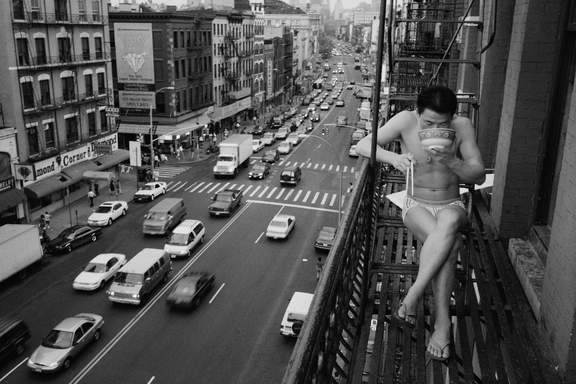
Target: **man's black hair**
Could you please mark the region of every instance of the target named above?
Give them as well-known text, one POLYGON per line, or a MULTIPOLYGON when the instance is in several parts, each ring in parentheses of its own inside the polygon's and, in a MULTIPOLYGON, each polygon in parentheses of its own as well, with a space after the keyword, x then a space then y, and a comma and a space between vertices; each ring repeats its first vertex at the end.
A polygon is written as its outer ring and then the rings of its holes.
POLYGON ((454 115, 457 110, 457 99, 455 94, 450 88, 443 86, 432 86, 421 91, 417 98, 417 110, 418 114, 422 114, 425 109, 429 109, 437 113, 454 115))

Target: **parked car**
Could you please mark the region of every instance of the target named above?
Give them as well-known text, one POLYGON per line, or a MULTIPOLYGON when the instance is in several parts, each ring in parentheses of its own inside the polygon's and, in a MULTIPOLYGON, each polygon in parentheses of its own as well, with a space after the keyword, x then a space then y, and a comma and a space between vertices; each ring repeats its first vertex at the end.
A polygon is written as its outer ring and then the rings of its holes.
POLYGON ((256 126, 255 126, 252 134, 254 135, 252 136, 261 136, 264 132, 264 127, 262 125, 258 125, 256 126))
POLYGON ((248 173, 249 179, 264 179, 270 172, 270 166, 268 163, 264 162, 257 162, 252 165, 252 166, 248 173))
POLYGON ((283 169, 280 176, 280 183, 283 184, 287 184, 296 185, 300 182, 301 178, 301 168, 298 166, 288 166, 283 169))
POLYGON ((319 122, 320 121, 320 117, 319 113, 315 112, 314 112, 311 117, 311 121, 315 122, 319 122))
POLYGON ((275 135, 276 138, 282 140, 286 139, 286 138, 290 132, 290 128, 286 126, 282 126, 284 127, 279 128, 275 135))
POLYGON ((335 106, 338 107, 344 107, 345 105, 345 104, 344 100, 340 99, 339 99, 335 102, 335 106))
POLYGON ((63 253, 65 252, 70 253, 73 249, 90 242, 95 242, 101 233, 101 228, 93 227, 86 225, 75 225, 65 229, 56 237, 46 244, 46 252, 51 254, 58 253, 63 253))
POLYGON ((225 189, 218 192, 212 198, 213 202, 208 209, 210 216, 231 215, 233 211, 237 209, 241 204, 243 194, 242 190, 234 189, 225 189))
POLYGON ((267 228, 266 233, 266 237, 274 239, 283 239, 287 238, 295 226, 295 216, 286 214, 277 214, 270 222, 267 228))
POLYGON ((263 162, 270 163, 275 163, 278 159, 279 161, 279 153, 277 149, 272 149, 266 151, 262 160, 263 162))
POLYGON ((326 103, 322 103, 320 107, 320 110, 324 111, 325 110, 329 110, 330 107, 329 104, 326 103))
POLYGON ((265 145, 261 140, 257 139, 253 139, 252 142, 252 147, 253 153, 256 153, 263 149, 265 145))
POLYGON ((274 143, 275 139, 275 134, 272 132, 265 132, 261 140, 262 142, 266 146, 272 145, 274 143))
POLYGON ((128 205, 126 201, 107 201, 100 204, 96 210, 88 217, 87 224, 93 226, 108 226, 112 224, 112 222, 116 220, 122 216, 126 215, 128 209, 128 205))
POLYGON ((354 144, 350 146, 349 151, 349 157, 357 157, 359 156, 357 152, 356 151, 356 144, 354 144))
POLYGON ((134 198, 135 202, 146 201, 152 201, 157 197, 166 193, 167 189, 167 182, 160 182, 156 181, 158 182, 153 182, 147 183, 140 189, 135 193, 134 198))
POLYGON ((212 290, 216 275, 203 272, 188 272, 179 279, 168 293, 166 300, 167 305, 173 308, 180 308, 189 309, 196 308, 204 297, 212 290))
POLYGON ((333 244, 336 234, 336 228, 329 226, 323 226, 318 234, 316 239, 314 242, 314 248, 319 251, 329 251, 333 244))
POLYGON ((61 369, 66 371, 71 365, 71 361, 87 346, 93 341, 98 341, 101 336, 101 329, 104 323, 103 317, 97 314, 87 313, 81 313, 74 316, 66 318, 53 328, 43 340, 41 344, 32 354, 28 360, 27 365, 33 372, 53 372, 61 369))
POLYGON ((277 149, 279 154, 289 154, 292 150, 292 143, 288 141, 283 141, 278 145, 277 149))
POLYGON ((12 356, 21 356, 24 352, 26 343, 30 338, 30 332, 28 327, 24 321, 14 318, 0 318, 0 360, 12 356))
POLYGON ((125 254, 113 253, 104 253, 98 255, 91 260, 74 280, 73 284, 73 288, 77 290, 88 291, 93 291, 102 288, 108 281, 112 279, 117 271, 125 264, 127 260, 125 254))
POLYGON ((328 98, 326 102, 327 104, 332 105, 334 104, 334 100, 332 98, 328 98))
POLYGON ((290 133, 286 140, 286 141, 290 142, 294 146, 298 145, 301 141, 301 137, 299 135, 297 131, 296 132, 290 133))

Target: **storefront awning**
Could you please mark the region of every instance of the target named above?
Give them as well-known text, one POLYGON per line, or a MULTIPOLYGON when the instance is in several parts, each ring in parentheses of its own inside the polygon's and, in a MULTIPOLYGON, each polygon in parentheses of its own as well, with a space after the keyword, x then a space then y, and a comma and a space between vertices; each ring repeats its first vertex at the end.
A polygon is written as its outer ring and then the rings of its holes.
POLYGON ((62 190, 68 186, 74 183, 74 182, 68 175, 61 173, 51 176, 24 187, 24 190, 27 195, 33 198, 40 198, 48 195, 54 192, 62 190))
POLYGON ((95 171, 98 169, 98 165, 92 161, 85 161, 78 164, 62 169, 61 173, 66 175, 75 183, 81 181, 84 177, 84 172, 89 171, 95 171))
POLYGON ((125 161, 129 160, 130 156, 129 150, 119 149, 111 153, 104 155, 92 160, 97 166, 98 171, 106 170, 116 165, 125 161))
POLYGON ((26 196, 23 190, 17 189, 11 189, 0 193, 0 213, 8 209, 12 208, 16 206, 25 200, 26 200, 26 196))
POLYGON ((84 179, 89 179, 104 180, 109 181, 114 178, 114 174, 113 172, 93 171, 85 171, 83 175, 84 179))
MULTIPOLYGON (((155 135, 159 136, 166 135, 181 135, 200 129, 206 124, 210 123, 210 119, 205 113, 198 116, 179 123, 174 125, 170 125, 158 124, 155 135)), ((150 126, 147 124, 143 124, 121 123, 118 132, 120 133, 137 134, 150 135, 150 126)))

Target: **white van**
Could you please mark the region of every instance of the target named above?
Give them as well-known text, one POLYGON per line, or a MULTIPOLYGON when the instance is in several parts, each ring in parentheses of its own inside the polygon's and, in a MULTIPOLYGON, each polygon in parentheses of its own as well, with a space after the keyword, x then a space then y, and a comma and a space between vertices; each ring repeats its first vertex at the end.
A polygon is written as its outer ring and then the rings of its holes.
POLYGON ((282 319, 280 332, 283 336, 292 337, 298 337, 308 313, 313 298, 313 294, 309 293, 295 291, 290 301, 282 319))
POLYGON ((170 257, 163 249, 144 248, 130 260, 115 274, 113 282, 107 292, 109 300, 115 303, 121 303, 139 305, 145 302, 151 295, 156 287, 161 283, 167 281, 172 268, 170 257))
POLYGON ((205 226, 200 220, 184 220, 174 229, 168 242, 165 244, 164 249, 171 257, 171 258, 191 256, 192 252, 197 245, 203 243, 205 234, 205 226))

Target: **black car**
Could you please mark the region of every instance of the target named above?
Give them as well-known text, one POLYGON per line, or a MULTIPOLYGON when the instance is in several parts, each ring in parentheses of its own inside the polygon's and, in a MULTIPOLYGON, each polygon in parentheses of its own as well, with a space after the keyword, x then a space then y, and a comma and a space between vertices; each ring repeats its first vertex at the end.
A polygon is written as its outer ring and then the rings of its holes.
POLYGON ((248 173, 249 179, 264 179, 269 174, 270 170, 270 166, 268 163, 262 162, 257 162, 252 165, 252 166, 248 173))
POLYGON ((25 344, 30 338, 30 331, 26 324, 21 320, 10 318, 0 318, 0 360, 15 355, 21 355, 25 349, 25 344))
POLYGON ((298 166, 287 166, 289 167, 285 167, 281 173, 280 178, 280 182, 283 186, 285 184, 296 185, 300 182, 301 178, 301 168, 298 166))
POLYGON ((168 294, 166 300, 167 305, 174 308, 180 308, 189 309, 196 308, 200 303, 203 297, 207 295, 213 287, 215 278, 214 274, 211 274, 203 272, 190 272, 183 275, 183 277, 179 280, 176 283, 168 294))
POLYGON ((57 253, 70 253, 72 249, 87 243, 96 241, 101 232, 100 228, 93 227, 86 225, 75 225, 64 230, 55 238, 48 242, 46 249, 47 252, 52 254, 57 253))
POLYGON ((270 163, 275 163, 278 159, 279 161, 279 154, 277 149, 271 149, 273 150, 268 150, 266 151, 262 160, 263 162, 270 163))
POLYGON ((254 127, 253 134, 255 136, 259 136, 263 135, 264 131, 264 126, 260 125, 258 125, 254 127))
POLYGON ((236 189, 225 189, 218 192, 212 197, 213 203, 209 205, 208 209, 210 216, 216 216, 225 215, 230 216, 234 210, 240 207, 243 195, 242 190, 236 189))

